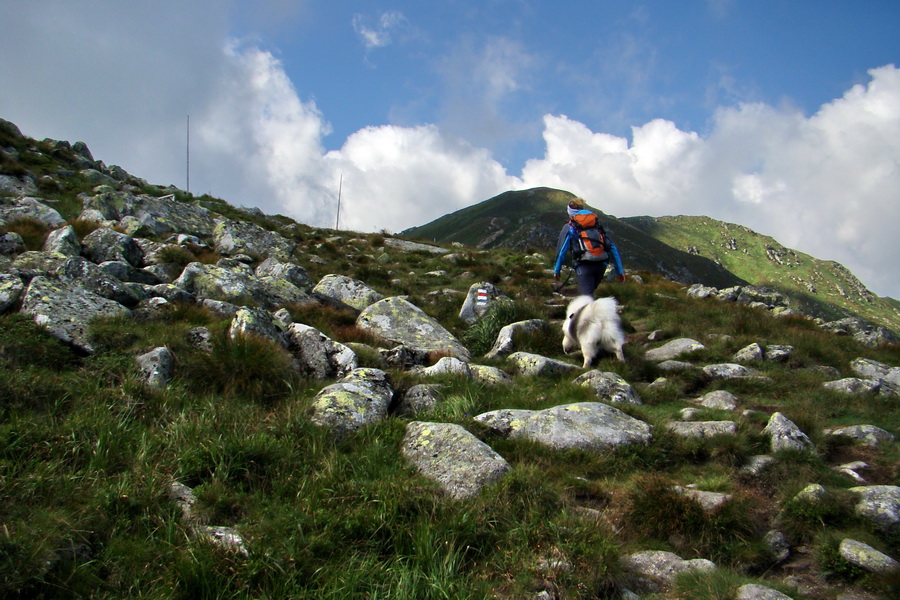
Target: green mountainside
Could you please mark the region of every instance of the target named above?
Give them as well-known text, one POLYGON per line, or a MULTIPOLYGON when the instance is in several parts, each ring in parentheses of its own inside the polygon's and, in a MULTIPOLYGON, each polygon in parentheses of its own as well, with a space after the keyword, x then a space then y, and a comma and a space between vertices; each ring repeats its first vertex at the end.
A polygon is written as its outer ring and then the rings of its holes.
MULTIPOLYGON (((591 207, 601 215, 607 230, 619 249, 627 270, 659 273, 672 280, 687 284, 698 283, 719 288, 747 284, 771 287, 789 296, 803 312, 830 320, 850 316, 858 316, 900 332, 900 311, 896 300, 878 297, 867 289, 848 269, 833 261, 823 261, 786 247, 775 240, 744 227, 705 217, 642 217, 616 218, 591 207)), ((528 190, 506 192, 475 205, 444 216, 427 224, 405 230, 401 235, 438 242, 456 242, 481 248, 547 249, 555 247, 565 216, 565 205, 574 194, 544 187, 528 190)))

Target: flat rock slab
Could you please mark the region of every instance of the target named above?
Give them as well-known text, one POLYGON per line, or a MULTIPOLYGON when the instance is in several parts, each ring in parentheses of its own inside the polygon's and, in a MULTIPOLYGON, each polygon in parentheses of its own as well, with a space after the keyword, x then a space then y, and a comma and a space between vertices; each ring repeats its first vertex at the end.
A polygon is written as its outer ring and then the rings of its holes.
POLYGON ((408 423, 402 445, 402 454, 422 475, 438 483, 451 498, 460 500, 476 496, 484 487, 501 479, 511 468, 508 462, 483 442, 459 425, 447 423, 415 422, 408 423))
POLYGON ((688 353, 704 349, 706 348, 703 344, 695 340, 688 338, 681 338, 667 342, 662 346, 649 350, 644 354, 647 360, 661 361, 670 360, 688 353))
POLYGON ((563 405, 539 411, 521 410, 505 410, 493 411, 476 416, 475 419, 502 435, 515 439, 528 439, 555 449, 579 449, 593 451, 602 451, 624 444, 648 444, 652 437, 650 425, 606 404, 589 402, 563 405))
POLYGON ((357 319, 357 327, 372 333, 384 340, 401 345, 417 353, 423 354, 432 353, 441 353, 466 361, 470 360, 469 352, 462 343, 433 318, 404 298, 398 297, 389 297, 374 303, 363 310, 357 319))

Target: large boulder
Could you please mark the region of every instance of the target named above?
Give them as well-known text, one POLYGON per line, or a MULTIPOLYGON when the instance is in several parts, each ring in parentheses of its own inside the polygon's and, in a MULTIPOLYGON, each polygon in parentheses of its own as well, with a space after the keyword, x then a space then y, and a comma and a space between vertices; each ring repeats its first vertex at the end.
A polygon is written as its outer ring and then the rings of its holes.
POLYGON ((482 281, 471 285, 459 313, 459 318, 470 324, 475 322, 486 314, 489 309, 497 302, 503 300, 510 300, 497 287, 490 283, 482 281))
POLYGON ((853 425, 840 427, 828 430, 826 433, 830 435, 840 436, 849 438, 862 445, 875 446, 892 443, 896 440, 896 436, 889 432, 873 425, 861 424, 863 425, 853 425))
POLYGON ((63 254, 54 252, 32 251, 27 251, 18 255, 14 260, 12 264, 12 272, 18 275, 27 281, 39 276, 54 276, 57 270, 69 257, 63 254))
POLYGON ((864 543, 854 540, 848 538, 841 541, 839 545, 839 553, 842 558, 851 564, 869 572, 884 574, 896 573, 900 572, 900 563, 889 556, 864 543))
POLYGON ((511 468, 508 462, 483 442, 459 425, 446 423, 411 422, 407 426, 402 445, 402 454, 422 475, 436 482, 452 499, 461 500, 477 495, 484 487, 501 479, 511 468))
POLYGON ((60 280, 78 285, 98 295, 129 307, 134 307, 142 299, 142 295, 118 279, 112 276, 95 264, 81 257, 71 257, 59 266, 56 273, 60 280))
POLYGON ((680 437, 691 438, 710 438, 722 435, 735 435, 737 432, 737 424, 733 421, 676 421, 667 424, 667 428, 674 434, 680 437))
POLYGON ((541 355, 519 351, 514 353, 509 356, 509 361, 514 365, 516 370, 520 375, 529 376, 557 376, 572 373, 580 369, 580 367, 558 360, 545 357, 541 355))
POLYGON ((187 265, 180 276, 173 283, 201 300, 210 299, 237 305, 257 305, 263 308, 274 310, 293 303, 312 303, 312 298, 287 280, 274 278, 261 279, 256 277, 253 270, 247 265, 234 260, 222 259, 215 265, 194 262, 187 265))
POLYGON ((363 310, 357 319, 357 326, 389 342, 399 344, 420 355, 426 355, 430 353, 443 354, 468 361, 471 355, 462 343, 434 319, 404 298, 398 297, 389 297, 375 303, 363 310))
POLYGON ((0 222, 8 222, 21 219, 36 220, 50 227, 59 227, 65 224, 65 220, 55 209, 51 208, 39 200, 31 197, 22 197, 18 198, 0 198, 0 222))
POLYGON ((106 261, 123 260, 136 267, 140 267, 143 259, 143 252, 131 236, 106 228, 100 228, 87 235, 82 241, 82 254, 93 262, 98 264, 106 261))
POLYGON ((628 415, 620 410, 605 404, 589 402, 563 405, 539 411, 521 410, 498 410, 480 414, 474 418, 499 434, 515 439, 527 439, 557 449, 579 449, 593 451, 603 451, 620 445, 649 443, 652 437, 650 425, 628 415))
POLYGON ((379 369, 367 368, 358 368, 334 384, 327 386, 318 393, 313 402, 311 421, 317 425, 327 428, 339 436, 358 430, 367 425, 383 420, 387 415, 393 395, 393 391, 387 374, 379 369))
POLYGON ((72 257, 81 255, 81 244, 78 239, 73 227, 68 225, 51 231, 44 243, 42 250, 46 252, 55 252, 72 257))
POLYGON ((893 367, 883 363, 870 359, 860 357, 851 362, 850 367, 856 374, 863 378, 872 379, 885 380, 895 385, 900 385, 900 367, 893 367))
POLYGON ((384 295, 371 288, 361 281, 346 276, 334 274, 327 274, 313 287, 313 292, 343 303, 360 311, 383 299, 384 295))
POLYGON ((268 258, 255 268, 255 275, 263 280, 268 277, 286 280, 305 292, 309 292, 314 288, 314 283, 304 268, 296 264, 281 262, 274 258, 268 258))
POLYGON ((813 452, 815 448, 813 443, 807 435, 800 430, 798 426, 780 412, 776 412, 770 418, 764 431, 770 438, 770 445, 772 452, 776 452, 784 450, 791 450, 801 452, 813 452))
POLYGON ((876 485, 874 486, 864 486, 851 488, 850 491, 859 494, 859 500, 856 506, 857 514, 869 520, 879 528, 890 533, 896 533, 900 528, 900 487, 889 485, 876 485))
POLYGON ((679 574, 692 572, 708 572, 714 570, 717 566, 712 562, 705 559, 698 559, 686 560, 673 553, 665 551, 643 551, 622 557, 621 564, 626 570, 635 574, 640 580, 638 587, 639 591, 646 592, 654 592, 673 583, 679 574))
POLYGON ((537 332, 544 332, 548 330, 548 325, 543 319, 532 319, 531 320, 521 321, 504 326, 499 332, 496 340, 490 351, 484 356, 488 359, 511 354, 515 351, 515 338, 517 335, 537 332))
POLYGON ((236 312, 229 327, 228 336, 233 339, 242 336, 254 336, 266 339, 283 348, 287 348, 288 344, 287 339, 274 316, 266 310, 254 307, 241 307, 236 312))
POLYGON ((334 341, 313 327, 304 324, 292 323, 286 333, 289 347, 296 359, 301 372, 316 379, 331 379, 344 377, 358 367, 358 361, 356 353, 345 345, 334 341))
POLYGON ((158 236, 174 233, 189 234, 204 237, 211 236, 216 226, 216 219, 210 211, 200 206, 178 201, 169 196, 159 198, 153 196, 143 195, 137 197, 133 203, 131 213, 141 224, 158 236))
POLYGON ((44 277, 34 277, 24 295, 21 312, 32 315, 36 323, 45 327, 50 334, 84 352, 93 353, 94 349, 89 340, 89 324, 91 320, 101 317, 130 316, 130 310, 115 301, 109 300, 72 283, 57 281, 44 277))
POLYGON ((21 278, 16 275, 10 274, 0 274, 0 315, 14 307, 19 300, 25 288, 25 286, 21 278))
POLYGON ((216 252, 228 256, 244 254, 259 258, 274 258, 283 262, 289 260, 295 251, 297 244, 278 234, 267 230, 253 223, 241 221, 232 221, 228 220, 218 223, 213 232, 213 236, 216 252))

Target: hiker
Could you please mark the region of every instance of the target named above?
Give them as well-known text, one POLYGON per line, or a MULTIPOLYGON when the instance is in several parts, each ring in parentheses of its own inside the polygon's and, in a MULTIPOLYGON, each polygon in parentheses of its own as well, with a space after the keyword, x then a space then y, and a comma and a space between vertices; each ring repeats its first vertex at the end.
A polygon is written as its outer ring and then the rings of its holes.
POLYGON ((595 290, 604 277, 611 257, 613 261, 617 281, 621 283, 625 281, 624 271, 618 249, 600 224, 595 214, 585 208, 585 201, 579 197, 568 202, 567 211, 570 219, 563 227, 560 234, 554 271, 554 278, 559 290, 562 286, 560 279, 560 273, 567 254, 571 251, 574 261, 574 266, 580 294, 592 296, 595 290))

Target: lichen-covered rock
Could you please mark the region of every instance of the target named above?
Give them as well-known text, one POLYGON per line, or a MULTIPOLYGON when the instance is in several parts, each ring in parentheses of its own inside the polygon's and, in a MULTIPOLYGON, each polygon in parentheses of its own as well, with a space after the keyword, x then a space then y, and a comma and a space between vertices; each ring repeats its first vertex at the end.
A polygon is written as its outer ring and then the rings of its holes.
POLYGON ((30 197, 19 197, 17 198, 0 198, 0 222, 8 222, 21 219, 29 219, 38 221, 50 227, 59 227, 65 224, 65 219, 54 209, 46 205, 38 199, 30 197))
POLYGON ((864 543, 847 538, 841 541, 839 545, 839 553, 842 558, 851 564, 871 573, 886 574, 900 571, 900 563, 889 556, 864 543))
POLYGON ((883 363, 870 359, 860 357, 853 360, 850 365, 851 370, 862 378, 884 380, 888 381, 896 385, 900 385, 900 367, 893 367, 883 363))
POLYGON ((12 263, 12 272, 22 277, 24 280, 29 281, 35 277, 55 275, 56 271, 62 263, 66 261, 69 257, 63 254, 53 252, 31 251, 27 251, 18 255, 12 263))
POLYGON ((288 348, 287 338, 272 314, 263 309, 248 307, 243 307, 238 310, 233 318, 229 328, 229 336, 233 339, 239 336, 252 335, 270 340, 277 345, 283 348, 288 348))
POLYGON ((643 405, 642 400, 639 395, 627 381, 616 373, 592 370, 576 378, 573 383, 592 389, 599 401, 622 404, 643 405))
POLYGON ((509 356, 509 361, 513 364, 520 375, 529 376, 557 376, 572 373, 579 370, 581 368, 569 363, 535 354, 519 351, 521 352, 515 352, 509 356))
POLYGON ((0 273, 0 315, 14 307, 21 297, 24 290, 25 286, 21 278, 16 275, 0 273))
POLYGON ((423 355, 428 353, 443 354, 466 361, 470 360, 470 354, 463 344, 434 319, 405 299, 398 297, 390 297, 376 302, 362 311, 356 322, 359 328, 372 333, 386 341, 402 345, 410 350, 423 355))
POLYGON ((704 345, 697 341, 689 338, 681 338, 670 341, 659 347, 648 350, 645 354, 646 360, 662 361, 674 359, 685 354, 696 351, 705 349, 704 345))
POLYGON ((158 347, 144 354, 138 356, 136 360, 141 373, 144 380, 149 387, 156 389, 162 389, 166 387, 174 375, 174 367, 175 365, 174 356, 167 347, 158 347))
POLYGON ((78 240, 77 236, 73 227, 66 225, 50 232, 45 241, 42 250, 46 252, 53 252, 72 257, 81 255, 81 244, 78 240))
POLYGON ((296 264, 281 262, 274 258, 268 258, 255 268, 255 275, 260 278, 269 277, 286 280, 298 288, 307 293, 313 289, 314 283, 304 268, 296 264))
POLYGON ((791 502, 820 503, 829 497, 829 493, 825 487, 819 484, 809 484, 794 496, 791 502))
POLYGON ((823 324, 822 329, 841 335, 848 335, 858 342, 868 347, 875 347, 885 344, 895 344, 900 343, 900 338, 890 330, 882 326, 876 325, 856 317, 850 317, 843 319, 823 324))
POLYGON ((704 407, 717 410, 721 410, 732 411, 737 409, 738 405, 737 397, 733 394, 725 390, 715 390, 695 399, 694 401, 704 407))
POLYGON ((436 408, 434 407, 444 399, 441 392, 442 386, 431 384, 420 384, 412 387, 405 393, 397 404, 396 410, 397 416, 408 417, 415 417, 436 408))
POLYGON ((11 256, 16 255, 26 250, 24 241, 20 234, 13 232, 8 232, 6 233, 0 234, 0 255, 4 255, 11 256))
POLYGON ((216 217, 208 210, 200 206, 178 201, 170 197, 157 197, 146 195, 135 197, 131 205, 130 214, 135 217, 140 224, 158 236, 174 233, 188 234, 204 237, 211 237, 216 225, 216 217))
POLYGON ((457 358, 453 357, 442 357, 438 362, 431 366, 426 368, 422 368, 419 372, 423 375, 428 376, 449 375, 460 375, 466 377, 471 377, 472 373, 468 363, 464 362, 457 358))
POLYGON ((727 502, 733 497, 729 494, 715 492, 705 491, 682 486, 674 486, 674 491, 680 495, 690 499, 698 503, 704 511, 710 512, 716 510, 727 502))
POLYGON ((539 411, 519 410, 500 410, 479 414, 475 419, 500 434, 515 439, 527 439, 555 449, 579 449, 591 451, 603 451, 620 445, 635 444, 648 444, 652 437, 650 425, 606 404, 590 402, 563 405, 539 411))
POLYGON ((473 378, 487 385, 504 385, 512 382, 512 378, 504 371, 496 367, 474 364, 469 363, 469 369, 473 378))
POLYGON ((900 529, 900 487, 889 485, 877 485, 873 486, 863 486, 851 488, 850 491, 859 494, 860 498, 855 508, 857 514, 869 520, 882 530, 893 533, 900 529))
POLYGON ((753 343, 738 351, 732 358, 737 362, 755 362, 762 361, 764 357, 764 353, 762 347, 757 343, 753 343))
POLYGON ((795 348, 789 345, 770 345, 765 348, 765 360, 772 362, 785 362, 793 355, 795 348))
POLYGON ((827 435, 843 436, 854 440, 858 443, 871 446, 877 446, 894 442, 896 437, 889 432, 873 425, 864 424, 862 425, 854 425, 835 428, 827 431, 827 435))
POLYGON ((459 318, 470 324, 474 323, 484 315, 497 301, 510 300, 497 287, 488 282, 483 281, 472 284, 469 289, 459 313, 459 318))
POLYGON ((643 551, 625 556, 621 559, 622 566, 627 570, 639 576, 642 580, 639 590, 645 592, 653 592, 658 591, 660 585, 665 586, 670 585, 679 574, 690 572, 706 572, 714 570, 716 566, 713 562, 703 559, 685 560, 672 552, 662 551, 643 551))
POLYGON ((357 310, 361 311, 383 299, 384 295, 371 288, 361 281, 343 275, 327 274, 313 287, 313 292, 341 302, 357 310))
POLYGON ((876 379, 845 378, 838 380, 824 383, 823 388, 840 393, 851 395, 874 393, 878 392, 881 387, 881 382, 876 379))
POLYGON ((735 435, 737 431, 737 424, 733 421, 680 421, 667 423, 667 428, 676 435, 681 437, 698 438, 709 438, 721 435, 735 435))
POLYGON ((358 361, 356 353, 345 345, 334 341, 313 327, 304 324, 294 323, 287 328, 287 336, 289 347, 296 359, 301 372, 316 379, 331 379, 344 377, 358 367, 358 361))
POLYGON ((494 344, 491 349, 485 356, 487 358, 493 358, 510 354, 515 351, 515 337, 520 334, 531 333, 548 330, 548 325, 543 319, 531 319, 510 324, 503 327, 500 331, 494 344))
POLYGON ((722 363, 718 364, 708 365, 703 367, 703 372, 708 376, 715 379, 744 378, 758 376, 759 372, 753 369, 740 365, 732 363, 722 363))
POLYGON ((808 436, 799 429, 799 427, 781 413, 776 411, 770 418, 764 431, 770 438, 770 447, 773 453, 784 450, 792 450, 802 452, 811 452, 815 450, 814 445, 808 436))
POLYGON ((226 220, 218 224, 212 233, 216 252, 228 256, 244 254, 260 258, 274 258, 280 261, 285 262, 289 260, 295 251, 297 244, 278 234, 267 230, 253 223, 241 221, 234 221, 226 220))
POLYGON ((311 421, 317 425, 328 428, 337 435, 343 435, 384 419, 387 415, 393 395, 393 391, 387 374, 379 369, 365 368, 358 368, 334 384, 327 386, 317 394, 313 402, 311 421))
POLYGON ((131 236, 106 228, 100 228, 85 236, 82 242, 82 254, 93 262, 98 264, 106 261, 117 260, 123 260, 136 267, 142 266, 143 252, 131 236))
POLYGON ((212 299, 236 305, 256 305, 269 310, 275 310, 291 303, 309 303, 313 300, 304 292, 286 280, 273 278, 257 278, 251 268, 245 264, 234 260, 222 259, 215 266, 196 262, 188 264, 173 284, 196 296, 199 300, 212 299))
POLYGON ((160 278, 153 273, 143 269, 139 269, 124 261, 118 260, 102 262, 98 265, 106 274, 122 282, 129 283, 137 283, 150 286, 159 284, 164 282, 160 278))
POLYGON ((771 549, 773 557, 777 563, 783 563, 790 555, 790 544, 785 536, 781 531, 775 530, 769 530, 763 538, 766 545, 771 549))
POLYGON ((483 442, 459 425, 446 423, 411 422, 407 426, 402 445, 402 454, 423 476, 436 482, 453 499, 462 500, 475 496, 486 486, 499 481, 511 468, 507 461, 483 442))
POLYGON ((90 342, 88 327, 91 320, 101 317, 130 316, 131 311, 120 304, 83 289, 75 284, 54 280, 44 277, 35 277, 29 285, 24 295, 21 312, 32 315, 37 324, 45 327, 51 335, 87 353, 93 353, 94 349, 90 342))
POLYGON ((56 273, 60 280, 76 284, 98 295, 128 307, 134 307, 143 298, 140 294, 93 263, 81 257, 72 257, 61 264, 57 269, 56 273))
POLYGON ((384 242, 384 246, 390 248, 406 252, 425 252, 438 255, 445 254, 449 254, 451 250, 432 245, 392 238, 385 238, 384 242))

